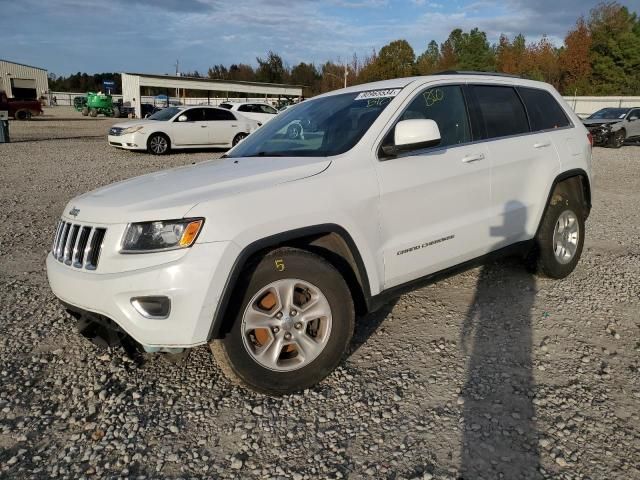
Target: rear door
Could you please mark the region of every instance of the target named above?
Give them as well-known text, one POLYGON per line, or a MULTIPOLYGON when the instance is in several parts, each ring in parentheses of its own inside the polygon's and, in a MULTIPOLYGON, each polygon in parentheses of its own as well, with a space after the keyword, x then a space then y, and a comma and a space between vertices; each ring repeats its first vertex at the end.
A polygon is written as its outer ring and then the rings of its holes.
MULTIPOLYGON (((438 146, 409 152, 390 158, 380 157, 376 164, 380 193, 380 222, 384 253, 385 275, 384 288, 389 288, 463 262, 487 252, 489 246, 488 217, 490 210, 490 166, 486 144, 473 142, 462 85, 444 85, 425 89, 417 93, 396 121, 415 119, 431 119, 438 123, 442 139, 438 146)), ((383 145, 392 141, 395 124, 386 135, 383 145)))
POLYGON ((554 178, 560 169, 559 159, 549 131, 532 132, 524 103, 515 86, 494 84, 475 84, 469 86, 470 95, 473 99, 472 116, 482 139, 487 141, 491 166, 491 213, 489 217, 489 231, 493 250, 533 237, 537 228, 541 201, 546 201, 549 177, 554 178))
POLYGON ((171 124, 171 130, 172 140, 175 145, 187 146, 196 145, 205 145, 209 143, 208 125, 204 116, 204 108, 191 108, 183 111, 171 124), (177 120, 183 115, 187 118, 185 122, 177 120))
POLYGON ((205 108, 205 119, 208 125, 209 143, 215 145, 226 145, 231 144, 234 137, 240 131, 239 127, 239 123, 236 119, 235 115, 230 111, 216 108, 205 108))

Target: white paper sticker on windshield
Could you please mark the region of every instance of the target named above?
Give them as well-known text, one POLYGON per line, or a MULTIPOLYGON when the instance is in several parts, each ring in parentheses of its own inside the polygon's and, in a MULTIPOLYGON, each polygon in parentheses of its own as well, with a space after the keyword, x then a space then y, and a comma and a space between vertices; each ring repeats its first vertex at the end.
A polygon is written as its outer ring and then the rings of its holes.
POLYGON ((624 118, 626 114, 622 114, 618 117, 621 119, 624 118))
POLYGON ((402 89, 398 88, 396 89, 392 89, 376 90, 366 91, 360 92, 354 100, 359 100, 375 98, 391 97, 395 97, 400 93, 402 89))

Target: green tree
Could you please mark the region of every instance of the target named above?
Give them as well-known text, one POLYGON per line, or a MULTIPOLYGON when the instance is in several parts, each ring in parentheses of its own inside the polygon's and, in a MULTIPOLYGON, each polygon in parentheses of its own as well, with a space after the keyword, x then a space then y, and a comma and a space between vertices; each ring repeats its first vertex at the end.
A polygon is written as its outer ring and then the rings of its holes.
POLYGON ((287 73, 283 61, 281 57, 272 51, 269 51, 266 60, 259 57, 256 59, 258 63, 258 68, 256 71, 256 80, 260 82, 275 83, 282 83, 284 80, 287 73))
POLYGON ((396 40, 382 47, 376 59, 372 65, 374 75, 377 80, 389 79, 409 76, 414 74, 415 54, 412 48, 406 40, 396 40))
POLYGON ((637 94, 640 86, 640 26, 636 14, 631 14, 628 9, 615 2, 602 3, 592 9, 588 23, 591 36, 591 52, 592 82, 595 93, 604 95, 609 94, 637 94))
POLYGON ((425 75, 432 74, 438 70, 438 65, 440 58, 440 50, 437 41, 433 40, 429 42, 426 50, 416 59, 416 70, 418 74, 425 75))
POLYGON ((452 31, 447 41, 451 46, 457 60, 457 68, 462 70, 483 71, 493 71, 495 68, 495 51, 491 46, 487 39, 486 33, 474 28, 468 33, 464 32, 460 29, 456 29, 452 31))

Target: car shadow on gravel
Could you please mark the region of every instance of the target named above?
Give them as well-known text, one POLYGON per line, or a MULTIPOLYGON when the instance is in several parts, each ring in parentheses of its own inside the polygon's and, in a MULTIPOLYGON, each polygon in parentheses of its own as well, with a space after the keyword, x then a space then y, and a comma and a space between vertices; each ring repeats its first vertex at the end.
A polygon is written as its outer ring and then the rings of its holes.
MULTIPOLYGON (((537 429, 533 400, 535 392, 532 351, 532 310, 536 293, 536 281, 534 276, 524 268, 520 259, 506 259, 482 267, 478 278, 474 297, 465 317, 461 330, 461 347, 468 358, 466 380, 461 393, 463 404, 462 445, 460 479, 541 479, 537 429)), ((510 204, 502 227, 492 228, 492 236, 501 236, 501 232, 514 231, 518 224, 523 226, 525 209, 518 205, 510 204)))

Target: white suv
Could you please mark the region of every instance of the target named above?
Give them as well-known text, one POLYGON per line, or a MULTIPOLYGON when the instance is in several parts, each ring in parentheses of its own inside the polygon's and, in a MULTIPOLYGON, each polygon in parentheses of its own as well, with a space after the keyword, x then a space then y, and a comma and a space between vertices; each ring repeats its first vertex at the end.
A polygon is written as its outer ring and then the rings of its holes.
POLYGON ((132 340, 147 351, 176 352, 208 343, 226 375, 256 390, 274 394, 292 392, 318 383, 338 365, 351 339, 355 316, 371 312, 408 288, 458 270, 495 254, 520 252, 540 273, 557 279, 569 275, 580 258, 591 201, 591 146, 588 132, 557 92, 547 84, 504 76, 454 73, 360 85, 318 96, 280 114, 231 150, 223 159, 152 174, 107 186, 73 199, 65 208, 46 264, 52 290, 80 322, 80 330, 98 342, 110 345, 132 340), (314 129, 292 140, 286 133, 291 123, 313 124, 314 129))

